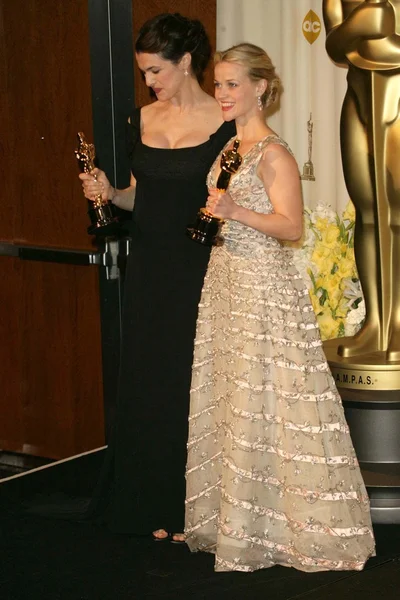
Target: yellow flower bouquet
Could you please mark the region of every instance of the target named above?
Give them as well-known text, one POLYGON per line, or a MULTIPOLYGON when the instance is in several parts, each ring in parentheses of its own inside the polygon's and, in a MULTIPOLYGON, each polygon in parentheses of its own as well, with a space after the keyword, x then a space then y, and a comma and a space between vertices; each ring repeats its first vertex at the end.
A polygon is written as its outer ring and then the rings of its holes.
POLYGON ((310 282, 309 292, 312 304, 315 311, 323 340, 354 335, 360 327, 365 317, 365 306, 356 267, 354 253, 354 238, 355 210, 350 200, 341 217, 328 206, 320 204, 314 209, 305 208, 304 215, 304 230, 302 247, 294 252, 296 266, 305 279, 310 282))

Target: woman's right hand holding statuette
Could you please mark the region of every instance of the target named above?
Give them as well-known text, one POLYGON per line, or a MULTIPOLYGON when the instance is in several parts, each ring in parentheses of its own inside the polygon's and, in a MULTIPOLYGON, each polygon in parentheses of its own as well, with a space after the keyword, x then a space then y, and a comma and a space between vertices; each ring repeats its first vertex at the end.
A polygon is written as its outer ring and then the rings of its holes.
POLYGON ((77 133, 79 145, 75 152, 75 156, 81 171, 79 178, 81 179, 85 197, 92 203, 88 211, 91 223, 87 230, 90 235, 99 234, 106 236, 115 235, 119 227, 119 218, 116 214, 115 207, 110 200, 114 197, 111 193, 112 188, 104 172, 94 166, 96 157, 94 144, 87 142, 83 132, 77 133))
POLYGON ((234 219, 234 215, 235 209, 238 205, 234 202, 231 196, 228 192, 218 189, 209 189, 209 194, 208 199, 206 204, 206 208, 213 216, 223 220, 230 219, 230 220, 234 219))
MULTIPOLYGON (((195 224, 187 228, 187 235, 193 240, 207 246, 215 245, 216 246, 222 245, 224 240, 220 233, 224 221, 222 217, 216 216, 207 206, 200 209, 195 224)), ((216 189, 211 196, 214 200, 214 193, 221 199, 221 192, 227 191, 232 174, 236 173, 242 162, 242 156, 237 152, 241 141, 236 139, 233 144, 232 148, 222 153, 220 164, 221 170, 216 185, 216 189)))
POLYGON ((79 178, 81 179, 84 196, 91 201, 95 201, 100 195, 102 201, 105 202, 112 200, 114 193, 114 189, 111 185, 106 175, 102 170, 96 168, 88 173, 83 173, 79 174, 79 178))

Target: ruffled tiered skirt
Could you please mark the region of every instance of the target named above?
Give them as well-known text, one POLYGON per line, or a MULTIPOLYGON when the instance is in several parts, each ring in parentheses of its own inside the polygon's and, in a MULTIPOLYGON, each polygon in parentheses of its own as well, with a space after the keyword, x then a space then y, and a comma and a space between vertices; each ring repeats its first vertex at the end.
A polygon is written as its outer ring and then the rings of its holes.
POLYGON ((336 570, 361 570, 375 548, 369 509, 369 502, 345 419, 342 404, 324 355, 318 327, 307 289, 292 262, 291 252, 273 240, 270 245, 237 248, 229 243, 213 249, 199 307, 192 377, 187 469, 186 530, 188 545, 192 551, 202 550, 215 553, 215 570, 220 571, 251 571, 279 564, 307 571, 336 570))

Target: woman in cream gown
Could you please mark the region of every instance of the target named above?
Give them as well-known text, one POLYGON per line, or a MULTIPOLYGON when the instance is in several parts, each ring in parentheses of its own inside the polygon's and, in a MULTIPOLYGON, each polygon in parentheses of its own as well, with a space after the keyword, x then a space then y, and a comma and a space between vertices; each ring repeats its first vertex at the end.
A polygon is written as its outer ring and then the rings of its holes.
MULTIPOLYGON (((294 266, 290 249, 282 245, 282 240, 296 240, 301 236, 302 208, 299 171, 289 148, 265 123, 264 109, 276 98, 279 80, 268 56, 262 49, 250 44, 241 44, 215 56, 216 97, 227 121, 235 119, 243 163, 231 179, 228 193, 217 191, 215 187, 219 172, 220 156, 216 160, 208 176, 209 194, 207 207, 215 215, 226 220, 223 227, 224 245, 213 248, 199 306, 192 377, 188 448, 186 507, 186 538, 191 551, 201 550, 215 553, 215 570, 220 571, 252 571, 278 564, 306 571, 337 570, 361 570, 375 548, 367 495, 345 419, 343 408, 324 354, 317 323, 305 284, 294 266)), ((233 138, 224 149, 232 148, 233 138)))

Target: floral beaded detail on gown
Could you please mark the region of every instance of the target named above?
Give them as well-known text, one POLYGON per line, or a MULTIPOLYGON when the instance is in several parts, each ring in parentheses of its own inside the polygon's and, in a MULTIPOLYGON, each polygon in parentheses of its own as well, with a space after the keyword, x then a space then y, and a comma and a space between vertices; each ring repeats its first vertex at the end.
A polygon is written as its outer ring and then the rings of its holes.
MULTIPOLYGON (((224 246, 213 248, 199 306, 192 376, 188 448, 186 507, 186 535, 191 552, 201 550, 215 553, 215 571, 251 571, 279 564, 307 571, 336 570, 361 570, 367 559, 376 553, 369 509, 369 501, 347 426, 341 401, 324 354, 318 327, 306 286, 293 264, 292 251, 277 240, 234 221, 228 221, 223 226, 224 246)), ((278 143, 289 149, 285 142, 276 136, 268 136, 244 155, 242 166, 232 178, 229 191, 237 204, 264 214, 273 212, 273 207, 256 172, 262 153, 269 143, 278 143)), ((218 157, 208 177, 208 184, 214 186, 218 157)))

